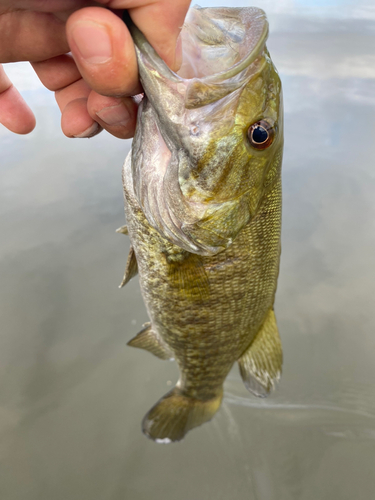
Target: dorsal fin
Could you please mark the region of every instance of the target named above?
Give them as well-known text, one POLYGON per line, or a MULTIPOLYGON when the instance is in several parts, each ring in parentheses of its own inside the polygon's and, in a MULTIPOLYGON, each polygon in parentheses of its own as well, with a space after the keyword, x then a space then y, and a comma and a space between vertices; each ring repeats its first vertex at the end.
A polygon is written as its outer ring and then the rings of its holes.
POLYGON ((261 397, 266 397, 275 386, 280 379, 282 367, 282 348, 275 317, 272 308, 268 313, 264 322, 253 341, 249 347, 238 361, 240 372, 246 388, 254 394, 261 397))
POLYGON ((130 280, 132 278, 138 273, 138 266, 134 250, 134 249, 131 245, 129 252, 125 270, 124 276, 119 288, 121 288, 127 284, 130 280))
POLYGON ((166 344, 161 338, 160 335, 153 330, 150 323, 145 323, 142 330, 132 339, 128 343, 129 346, 145 349, 161 359, 166 360, 173 360, 173 353, 166 344))
POLYGON ((123 225, 125 226, 122 226, 116 230, 116 232, 121 234, 128 235, 128 229, 127 225, 123 225))

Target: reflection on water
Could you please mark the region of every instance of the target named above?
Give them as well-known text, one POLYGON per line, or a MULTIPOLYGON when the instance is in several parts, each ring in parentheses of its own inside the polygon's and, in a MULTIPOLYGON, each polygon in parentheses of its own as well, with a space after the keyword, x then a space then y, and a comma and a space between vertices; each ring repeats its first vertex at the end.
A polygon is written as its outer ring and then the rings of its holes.
MULTIPOLYGON (((1 239, 0 252, 0 308, 2 329, 0 339, 0 495, 3 500, 86 499, 214 499, 295 500, 368 499, 373 497, 375 448, 374 280, 375 258, 375 141, 374 6, 366 0, 358 3, 290 1, 256 3, 270 14, 271 34, 268 46, 284 82, 286 139, 284 186, 283 253, 276 309, 285 355, 283 379, 277 392, 268 400, 258 400, 247 393, 235 368, 227 381, 223 408, 212 422, 194 431, 179 445, 159 446, 142 437, 139 420, 159 396, 176 383, 177 367, 125 346, 147 318, 136 279, 119 292, 128 246, 128 239, 113 232, 124 222, 120 168, 130 144, 104 135, 87 141, 64 139, 59 130, 59 117, 51 96, 21 75, 25 97, 36 111, 39 127, 29 137, 15 137, 1 129, 0 202, 1 239)), ((17 65, 11 70, 17 76, 23 70, 17 65)))

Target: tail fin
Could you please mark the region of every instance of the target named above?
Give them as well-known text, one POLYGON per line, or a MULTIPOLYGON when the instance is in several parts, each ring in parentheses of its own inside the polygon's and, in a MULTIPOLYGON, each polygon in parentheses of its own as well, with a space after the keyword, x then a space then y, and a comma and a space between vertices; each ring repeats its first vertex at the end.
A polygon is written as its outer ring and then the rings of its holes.
POLYGON ((175 388, 165 395, 145 416, 142 423, 143 432, 150 438, 160 443, 162 442, 167 443, 181 440, 189 430, 202 424, 210 420, 220 407, 223 395, 222 390, 217 397, 207 400, 202 400, 189 397, 184 395, 180 389, 175 388))

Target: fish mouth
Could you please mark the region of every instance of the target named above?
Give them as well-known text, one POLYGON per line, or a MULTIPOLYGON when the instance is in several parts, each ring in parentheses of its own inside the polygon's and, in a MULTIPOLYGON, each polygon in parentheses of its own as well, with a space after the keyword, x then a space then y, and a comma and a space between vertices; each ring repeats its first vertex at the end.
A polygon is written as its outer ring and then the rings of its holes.
POLYGON ((140 77, 146 96, 140 107, 139 116, 132 151, 132 172, 134 193, 148 221, 163 237, 189 252, 209 256, 225 250, 250 218, 248 204, 235 200, 219 203, 187 198, 182 192, 179 173, 184 169, 189 170, 193 158, 192 144, 188 136, 194 136, 197 130, 191 113, 198 113, 208 121, 212 118, 214 109, 218 109, 217 119, 222 120, 223 106, 235 109, 235 94, 260 72, 265 63, 265 44, 268 34, 268 24, 264 11, 256 8, 205 8, 195 7, 190 10, 181 33, 183 59, 180 70, 176 73, 171 70, 151 46, 141 32, 133 25, 129 26, 135 44, 140 77))
POLYGON ((268 22, 264 11, 256 7, 242 8, 202 8, 194 5, 189 11, 180 34, 182 49, 182 64, 177 73, 173 72, 160 57, 152 47, 139 29, 132 22, 129 27, 135 44, 140 73, 140 77, 146 93, 149 87, 147 77, 142 70, 144 67, 157 73, 176 87, 184 97, 184 104, 186 109, 194 109, 216 101, 241 87, 250 77, 252 67, 263 50, 268 36, 268 22))

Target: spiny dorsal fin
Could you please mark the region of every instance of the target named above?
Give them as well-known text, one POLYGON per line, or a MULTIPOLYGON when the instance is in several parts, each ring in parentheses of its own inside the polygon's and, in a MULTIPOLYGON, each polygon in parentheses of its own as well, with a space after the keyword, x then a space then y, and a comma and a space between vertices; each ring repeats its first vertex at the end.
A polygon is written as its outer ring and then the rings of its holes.
POLYGON ((122 226, 116 230, 116 232, 121 234, 128 235, 128 230, 127 225, 123 225, 125 226, 122 226))
POLYGON ((132 246, 131 245, 129 252, 125 270, 124 276, 119 288, 121 288, 127 284, 130 280, 132 278, 138 273, 138 267, 136 258, 134 250, 132 246))
POLYGON ((173 360, 173 353, 166 344, 161 338, 160 335, 153 330, 150 323, 145 323, 142 330, 132 339, 128 343, 129 346, 145 349, 161 359, 166 360, 173 360))
POLYGON ((241 375, 247 389, 256 395, 262 397, 266 397, 275 386, 280 379, 283 359, 281 343, 274 313, 272 308, 267 315, 263 324, 252 343, 242 356, 238 361, 241 375))

